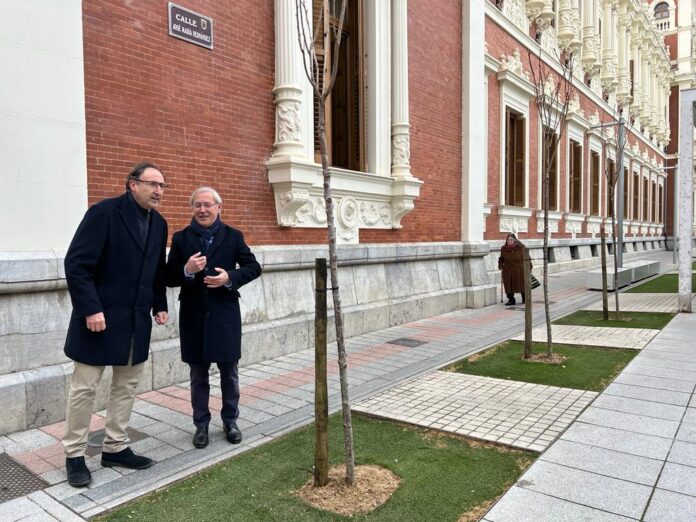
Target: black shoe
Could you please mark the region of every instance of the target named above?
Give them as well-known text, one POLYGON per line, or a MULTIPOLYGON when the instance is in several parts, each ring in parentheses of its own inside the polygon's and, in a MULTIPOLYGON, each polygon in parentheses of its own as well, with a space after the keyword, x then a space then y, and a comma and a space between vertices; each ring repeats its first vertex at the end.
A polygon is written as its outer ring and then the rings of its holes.
POLYGON ((194 447, 200 449, 204 448, 208 445, 209 441, 208 432, 208 427, 197 427, 197 428, 192 440, 194 447))
POLYGON ((225 432, 227 441, 232 444, 239 444, 242 440, 242 434, 237 426, 235 421, 228 423, 224 423, 223 427, 225 432))
POLYGON ((81 457, 66 458, 66 470, 68 482, 72 487, 83 487, 88 485, 92 480, 90 472, 86 465, 84 456, 80 456, 81 457))
POLYGON ((121 466, 126 468, 139 470, 148 468, 156 464, 153 460, 143 456, 137 455, 129 448, 127 448, 119 452, 113 453, 108 453, 102 452, 101 465, 105 467, 121 466))
POLYGON ((511 306, 516 304, 516 300, 514 298, 510 298, 505 304, 505 306, 511 306))

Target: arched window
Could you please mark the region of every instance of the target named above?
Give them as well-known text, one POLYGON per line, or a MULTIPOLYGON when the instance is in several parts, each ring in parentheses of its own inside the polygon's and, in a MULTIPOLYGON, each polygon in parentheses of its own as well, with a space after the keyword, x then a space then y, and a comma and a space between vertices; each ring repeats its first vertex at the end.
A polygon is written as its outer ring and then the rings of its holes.
POLYGON ((669 10, 669 6, 667 2, 659 2, 654 9, 655 20, 659 20, 669 18, 670 14, 669 10))

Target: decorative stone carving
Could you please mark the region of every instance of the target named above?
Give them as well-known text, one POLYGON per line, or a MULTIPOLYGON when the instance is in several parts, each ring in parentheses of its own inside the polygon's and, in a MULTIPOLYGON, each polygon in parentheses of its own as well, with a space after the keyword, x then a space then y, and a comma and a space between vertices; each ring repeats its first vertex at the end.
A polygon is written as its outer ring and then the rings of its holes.
POLYGON ((503 3, 503 14, 513 23, 526 33, 529 29, 529 26, 526 11, 525 0, 505 0, 503 3))
POLYGON ((575 114, 581 117, 584 117, 584 111, 580 107, 580 103, 579 96, 576 91, 573 96, 570 100, 568 106, 568 114, 575 114))
POLYGON ((590 115, 589 120, 590 125, 593 126, 597 125, 601 122, 600 121, 599 115, 597 110, 596 109, 594 113, 590 115))
MULTIPOLYGON (((558 43, 556 29, 550 25, 542 29, 540 26, 541 33, 540 46, 546 51, 553 55, 557 54, 558 43)), ((537 23, 538 27, 540 25, 538 21, 537 23)))
POLYGON ((547 76, 547 77, 543 87, 544 93, 546 96, 553 97, 556 87, 555 81, 551 75, 547 76))
POLYGON ((301 136, 300 101, 285 99, 278 101, 277 114, 278 119, 277 126, 278 142, 301 142, 301 136))
POLYGON ((353 228, 358 224, 360 216, 358 202, 352 197, 344 197, 339 200, 337 206, 337 215, 339 223, 343 228, 353 228))
POLYGON ((393 228, 401 228, 400 222, 403 217, 410 212, 414 208, 414 204, 412 200, 402 200, 392 203, 392 210, 393 228))
POLYGON ((366 225, 371 226, 381 223, 385 225, 391 225, 391 211, 390 206, 384 203, 379 204, 372 202, 361 202, 360 209, 361 219, 366 225))
POLYGON ((295 226, 302 221, 297 213, 305 204, 309 202, 309 194, 308 190, 296 189, 292 189, 284 192, 276 193, 276 206, 279 211, 279 224, 282 226, 295 226))
MULTIPOLYGON (((558 233, 558 228, 559 220, 549 218, 548 226, 550 233, 558 233)), ((541 217, 537 216, 537 233, 541 234, 544 232, 544 228, 543 215, 541 217)))
POLYGON ((519 49, 516 47, 511 56, 501 55, 499 72, 508 71, 512 72, 528 81, 530 78, 529 73, 525 71, 522 63, 519 49))
POLYGON ((579 235, 582 231, 582 226, 583 218, 581 217, 578 219, 572 217, 566 214, 565 225, 565 233, 570 233, 572 238, 575 238, 578 233, 579 235))
POLYGON ((528 219, 520 217, 500 217, 500 224, 499 228, 500 232, 504 232, 508 233, 511 232, 516 234, 521 233, 528 233, 528 219))
POLYGON ((392 135, 392 167, 408 167, 410 164, 410 137, 408 133, 401 133, 392 135))

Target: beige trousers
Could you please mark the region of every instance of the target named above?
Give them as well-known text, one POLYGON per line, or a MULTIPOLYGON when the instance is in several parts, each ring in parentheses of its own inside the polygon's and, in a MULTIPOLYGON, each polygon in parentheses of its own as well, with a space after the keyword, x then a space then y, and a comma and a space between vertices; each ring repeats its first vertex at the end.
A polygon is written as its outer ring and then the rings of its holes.
MULTIPOLYGON (((65 435, 62 440, 66 457, 71 458, 85 455, 89 432, 89 428, 97 389, 105 368, 104 366, 93 366, 75 362, 75 367, 71 380, 67 399, 65 435)), ((139 379, 145 364, 131 365, 126 366, 112 366, 113 374, 107 408, 105 427, 105 435, 102 451, 106 453, 116 453, 128 447, 129 439, 126 429, 129 422, 139 379)))

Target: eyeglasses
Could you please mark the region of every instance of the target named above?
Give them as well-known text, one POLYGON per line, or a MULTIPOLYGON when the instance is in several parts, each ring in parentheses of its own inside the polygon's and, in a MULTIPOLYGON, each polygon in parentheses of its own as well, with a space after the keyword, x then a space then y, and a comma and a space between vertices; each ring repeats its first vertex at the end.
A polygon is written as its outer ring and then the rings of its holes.
POLYGON ((154 181, 141 180, 136 178, 132 180, 138 183, 143 183, 147 185, 151 188, 154 189, 158 187, 161 189, 164 189, 170 186, 168 184, 154 181))
POLYGON ((211 208, 216 205, 217 205, 217 203, 203 202, 196 202, 192 205, 194 209, 199 209, 203 208, 207 210, 211 208))

